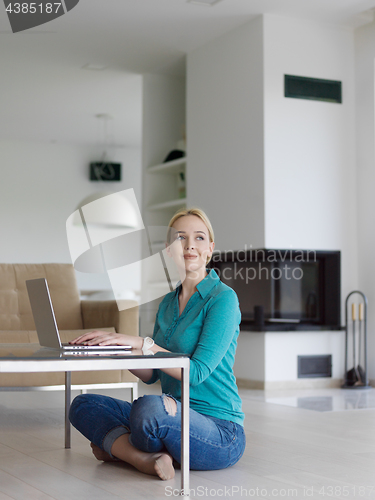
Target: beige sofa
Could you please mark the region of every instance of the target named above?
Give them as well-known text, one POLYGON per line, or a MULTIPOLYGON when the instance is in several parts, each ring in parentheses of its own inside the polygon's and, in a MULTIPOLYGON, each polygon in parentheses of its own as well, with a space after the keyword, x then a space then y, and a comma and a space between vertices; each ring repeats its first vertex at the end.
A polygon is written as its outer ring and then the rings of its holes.
MULTIPOLYGON (((119 311, 115 301, 80 301, 74 269, 71 264, 0 264, 0 343, 38 343, 38 338, 36 332, 26 287, 25 280, 45 277, 47 280, 59 330, 63 343, 71 340, 84 332, 99 328, 134 335, 139 335, 138 306, 137 301, 126 301, 126 309, 119 311)), ((84 390, 91 387, 100 387, 104 384, 108 387, 131 387, 133 399, 137 397, 137 378, 126 370, 122 371, 111 371, 77 372, 72 374, 72 387, 84 390)), ((2 373, 0 377, 0 389, 8 388, 62 388, 64 383, 64 373, 52 373, 10 374, 2 373)))

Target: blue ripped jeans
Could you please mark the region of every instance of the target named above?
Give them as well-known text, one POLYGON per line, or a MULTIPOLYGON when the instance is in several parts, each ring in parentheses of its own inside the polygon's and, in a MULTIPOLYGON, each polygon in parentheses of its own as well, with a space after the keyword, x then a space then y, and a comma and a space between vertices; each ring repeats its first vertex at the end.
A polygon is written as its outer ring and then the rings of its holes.
MULTIPOLYGON (((174 416, 167 409, 170 405, 165 406, 165 395, 146 395, 137 399, 132 403, 104 396, 91 394, 84 394, 76 397, 71 405, 69 417, 71 424, 93 443, 111 455, 111 449, 115 440, 123 434, 130 433, 130 443, 143 452, 157 452, 165 450, 179 463, 181 455, 181 403, 177 401, 177 411, 174 416)), ((233 422, 201 414, 190 408, 190 470, 208 470, 223 469, 235 464, 241 457, 244 451, 246 442, 244 430, 242 426, 233 422)))

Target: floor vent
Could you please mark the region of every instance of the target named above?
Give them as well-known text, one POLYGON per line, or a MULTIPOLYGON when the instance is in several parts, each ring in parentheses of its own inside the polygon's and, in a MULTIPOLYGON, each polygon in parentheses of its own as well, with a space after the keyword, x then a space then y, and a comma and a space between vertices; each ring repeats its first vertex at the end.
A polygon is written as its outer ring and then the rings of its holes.
POLYGON ((332 355, 304 355, 302 356, 298 356, 298 378, 313 378, 328 377, 332 377, 332 355))

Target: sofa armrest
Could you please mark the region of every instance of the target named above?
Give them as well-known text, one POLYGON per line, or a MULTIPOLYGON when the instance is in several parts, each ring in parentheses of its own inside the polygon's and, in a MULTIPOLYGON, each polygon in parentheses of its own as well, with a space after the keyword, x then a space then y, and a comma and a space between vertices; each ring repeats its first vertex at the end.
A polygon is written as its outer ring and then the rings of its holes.
POLYGON ((81 309, 84 329, 95 329, 109 327, 114 327, 116 332, 137 336, 139 335, 139 311, 138 302, 131 300, 123 300, 123 306, 127 307, 119 312, 116 300, 110 300, 108 301, 81 301, 81 309))

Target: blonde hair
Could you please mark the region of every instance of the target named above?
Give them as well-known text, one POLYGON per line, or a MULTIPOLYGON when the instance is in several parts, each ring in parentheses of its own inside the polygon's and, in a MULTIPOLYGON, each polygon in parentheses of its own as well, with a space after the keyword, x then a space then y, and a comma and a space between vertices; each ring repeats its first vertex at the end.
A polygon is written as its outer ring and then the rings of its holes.
MULTIPOLYGON (((206 226, 208 230, 209 238, 210 242, 214 242, 214 232, 210 221, 208 217, 203 210, 197 207, 192 207, 188 209, 181 209, 176 212, 171 219, 168 225, 167 237, 167 241, 169 244, 171 236, 171 229, 174 223, 179 219, 184 216, 193 215, 199 217, 203 222, 206 226)), ((211 257, 207 257, 206 265, 211 259, 211 257)))

